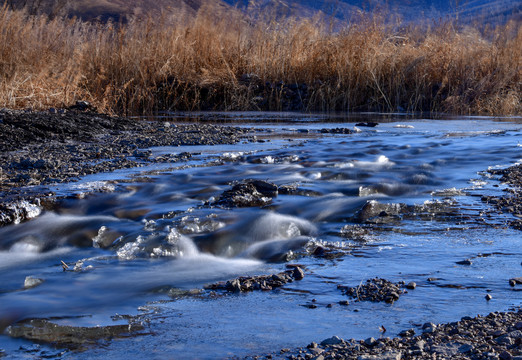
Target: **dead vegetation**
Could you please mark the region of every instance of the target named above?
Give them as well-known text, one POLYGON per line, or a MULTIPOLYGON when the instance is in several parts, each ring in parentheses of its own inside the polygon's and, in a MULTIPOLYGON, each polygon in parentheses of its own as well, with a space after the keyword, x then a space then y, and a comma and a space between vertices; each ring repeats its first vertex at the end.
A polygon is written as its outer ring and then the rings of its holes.
POLYGON ((497 28, 459 27, 451 22, 410 27, 389 23, 377 16, 362 18, 334 32, 329 29, 328 22, 318 17, 305 20, 255 17, 230 9, 202 6, 195 16, 178 12, 176 16, 136 17, 123 24, 85 22, 59 17, 33 16, 22 10, 11 10, 4 6, 0 11, 0 106, 10 108, 28 108, 43 109, 69 105, 80 99, 92 102, 100 111, 122 114, 149 114, 159 110, 292 110, 315 111, 425 111, 467 114, 522 114, 522 27, 515 20, 497 28))

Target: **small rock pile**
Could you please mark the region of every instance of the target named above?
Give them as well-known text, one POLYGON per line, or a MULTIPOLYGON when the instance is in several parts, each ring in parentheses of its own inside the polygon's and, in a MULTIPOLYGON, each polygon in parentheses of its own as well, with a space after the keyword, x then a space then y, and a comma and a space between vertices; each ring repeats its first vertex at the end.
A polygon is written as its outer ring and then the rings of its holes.
POLYGON ((238 293, 259 290, 269 291, 284 285, 295 280, 302 280, 304 277, 304 272, 301 267, 297 266, 288 265, 289 269, 283 272, 277 274, 245 277, 241 277, 225 282, 221 282, 204 287, 208 290, 217 290, 238 293))
POLYGON ((401 288, 405 286, 405 282, 393 283, 385 279, 379 278, 375 278, 373 279, 368 279, 363 285, 362 283, 356 287, 349 287, 341 285, 338 285, 338 289, 342 290, 344 294, 353 298, 359 301, 383 302, 392 303, 399 299, 400 296, 406 291, 401 288))

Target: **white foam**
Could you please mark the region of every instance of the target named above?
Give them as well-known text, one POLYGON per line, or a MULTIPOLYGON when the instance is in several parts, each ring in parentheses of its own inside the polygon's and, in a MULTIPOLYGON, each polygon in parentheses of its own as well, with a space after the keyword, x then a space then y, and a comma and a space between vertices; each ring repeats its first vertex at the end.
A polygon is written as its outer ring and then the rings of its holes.
POLYGON ((230 161, 236 160, 244 155, 244 152, 226 152, 222 154, 222 158, 225 160, 232 160, 230 161))
POLYGON ((336 163, 333 167, 342 168, 358 168, 370 170, 374 169, 377 170, 383 168, 388 168, 394 166, 395 164, 394 162, 390 161, 390 159, 384 155, 380 155, 373 161, 363 161, 353 160, 346 162, 336 163))
POLYGON ((0 251, 0 269, 5 269, 17 267, 24 264, 54 257, 61 256, 71 251, 71 248, 62 248, 43 253, 40 253, 37 246, 26 243, 16 243, 7 251, 0 251))
POLYGON ((315 234, 316 230, 315 226, 309 221, 295 217, 271 212, 257 219, 250 227, 247 236, 253 242, 257 242, 272 239, 287 239, 303 235, 315 234))

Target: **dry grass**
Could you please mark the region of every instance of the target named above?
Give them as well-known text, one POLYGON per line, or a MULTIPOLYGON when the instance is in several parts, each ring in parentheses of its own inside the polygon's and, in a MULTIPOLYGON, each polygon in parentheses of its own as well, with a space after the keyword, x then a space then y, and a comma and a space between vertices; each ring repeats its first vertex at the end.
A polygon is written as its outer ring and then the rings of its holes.
POLYGON ((319 18, 304 20, 287 19, 255 20, 232 10, 222 13, 220 9, 204 6, 195 15, 131 20, 127 25, 95 24, 60 18, 30 17, 24 11, 0 10, 0 106, 11 108, 44 108, 66 106, 79 99, 91 101, 101 111, 123 114, 149 114, 159 110, 186 110, 209 109, 232 110, 273 110, 296 109, 314 111, 400 110, 484 114, 522 114, 522 29, 516 21, 495 29, 459 28, 451 23, 414 28, 406 28, 389 24, 377 17, 361 19, 338 32, 329 31, 327 23, 319 18))

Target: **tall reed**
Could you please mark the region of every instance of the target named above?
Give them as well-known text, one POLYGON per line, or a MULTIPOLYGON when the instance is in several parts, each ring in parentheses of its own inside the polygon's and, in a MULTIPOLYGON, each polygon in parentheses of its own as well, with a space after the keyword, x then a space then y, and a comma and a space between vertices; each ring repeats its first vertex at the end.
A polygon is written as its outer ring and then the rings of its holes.
POLYGON ((73 19, 30 16, 24 11, 13 11, 4 6, 0 11, 0 107, 45 109, 66 106, 79 99, 91 101, 100 111, 122 114, 149 114, 159 110, 275 110, 296 109, 308 111, 361 111, 365 110, 450 112, 464 114, 522 114, 522 27, 515 20, 492 30, 472 26, 460 27, 451 22, 413 27, 387 23, 381 16, 363 17, 334 32, 322 18, 303 19, 250 17, 236 10, 204 6, 193 16, 182 14, 132 19, 126 24, 88 23, 73 19))

